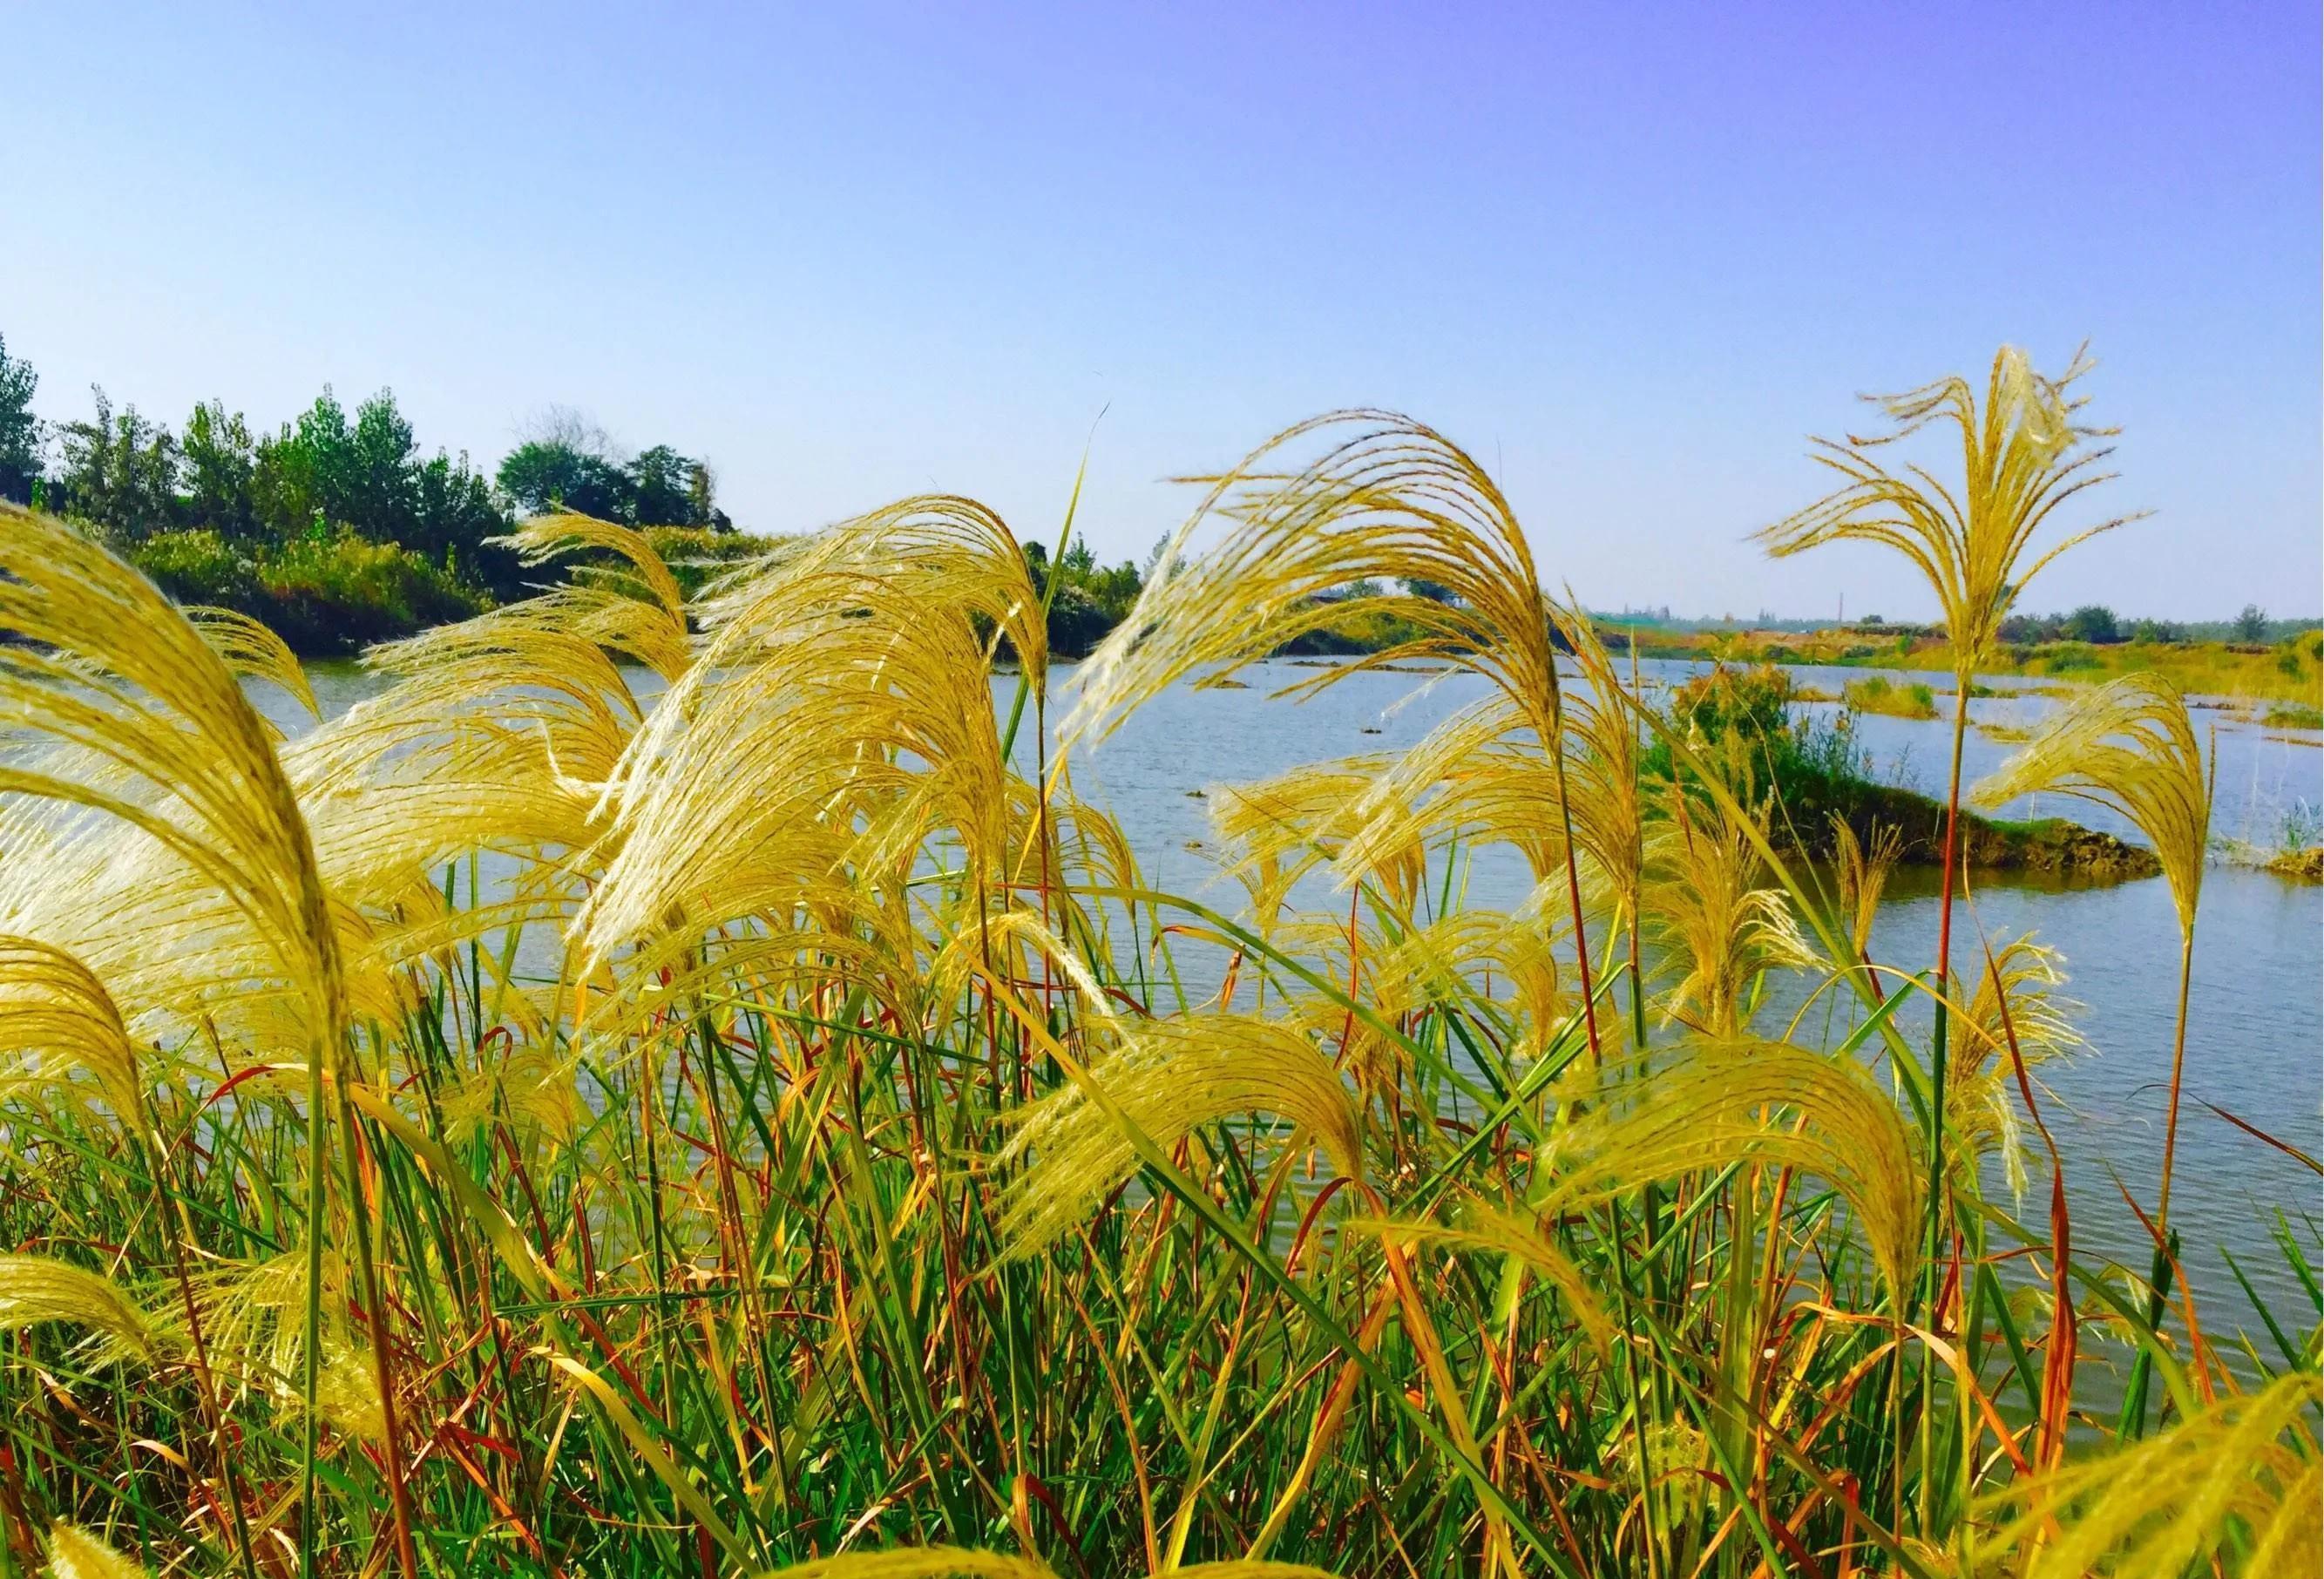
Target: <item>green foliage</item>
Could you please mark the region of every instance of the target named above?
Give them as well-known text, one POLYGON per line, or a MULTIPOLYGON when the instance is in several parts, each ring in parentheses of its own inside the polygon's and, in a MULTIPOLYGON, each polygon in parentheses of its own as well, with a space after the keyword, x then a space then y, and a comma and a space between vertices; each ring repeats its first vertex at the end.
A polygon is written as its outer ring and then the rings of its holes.
POLYGON ((1144 579, 1137 567, 1127 560, 1114 567, 1101 567, 1085 541, 1074 540, 1053 568, 1046 547, 1035 541, 1025 545, 1025 557, 1035 586, 1049 598, 1048 641, 1051 651, 1063 657, 1086 654, 1126 617, 1143 588, 1144 579))
POLYGON ((2106 667, 2104 661, 2088 644, 2067 642, 2055 645, 2047 651, 2042 660, 2046 673, 2061 675, 2080 671, 2100 671, 2106 667))
POLYGON ((1892 683, 1886 676, 1875 675, 1849 682, 1843 688, 1843 697, 1856 711, 1917 719, 1934 718, 1938 711, 1932 687, 1923 682, 1892 683))
POLYGON ((2266 639, 2268 622, 2265 611, 2255 604, 2247 604, 2239 613, 2235 622, 2236 633, 2239 639, 2250 642, 2258 642, 2266 639))
POLYGON ((60 432, 65 468, 61 479, 66 509, 131 544, 174 524, 180 510, 175 491, 178 452, 169 429, 142 416, 133 405, 116 413, 104 390, 96 387, 93 420, 66 423, 60 432))
POLYGON ((731 520, 715 505, 715 483, 707 464, 683 455, 666 444, 650 447, 625 465, 607 455, 604 437, 568 417, 553 418, 551 430, 520 445, 503 460, 495 475, 500 489, 523 514, 536 514, 561 509, 638 527, 678 526, 727 531, 733 528, 731 520))
POLYGON ((486 596, 437 564, 400 545, 374 543, 348 531, 300 538, 281 546, 235 544, 208 527, 156 533, 134 545, 131 560, 159 586, 180 603, 221 606, 251 615, 272 628, 294 651, 309 655, 346 655, 371 642, 407 635, 434 624, 468 617, 490 605, 486 596))
POLYGON ((0 339, 0 499, 28 502, 32 485, 41 474, 41 425, 31 411, 31 401, 39 383, 35 371, 21 358, 11 359, 5 352, 5 339, 0 339))
POLYGON ((1746 669, 1720 666, 1688 679, 1674 690, 1668 708, 1672 722, 1688 736, 1713 745, 1733 737, 1757 747, 1786 735, 1794 687, 1788 673, 1770 663, 1746 669))
POLYGON ((166 593, 181 604, 222 606, 256 614, 260 599, 260 586, 255 565, 246 552, 208 527, 159 532, 136 545, 130 556, 134 564, 166 593))
POLYGON ((258 572, 268 608, 255 612, 296 651, 311 653, 353 653, 367 644, 481 613, 489 601, 418 553, 392 543, 377 543, 344 531, 327 539, 298 539, 262 563, 258 572))
POLYGON ((551 439, 530 441, 521 445, 503 460, 495 476, 501 488, 524 513, 540 513, 560 508, 606 520, 623 520, 627 508, 627 482, 617 466, 601 456, 590 454, 567 442, 551 439))
POLYGON ((2076 608, 2063 622, 2061 633, 2068 640, 2094 644, 2110 644, 2121 640, 2116 617, 2112 610, 2103 605, 2089 605, 2076 608))

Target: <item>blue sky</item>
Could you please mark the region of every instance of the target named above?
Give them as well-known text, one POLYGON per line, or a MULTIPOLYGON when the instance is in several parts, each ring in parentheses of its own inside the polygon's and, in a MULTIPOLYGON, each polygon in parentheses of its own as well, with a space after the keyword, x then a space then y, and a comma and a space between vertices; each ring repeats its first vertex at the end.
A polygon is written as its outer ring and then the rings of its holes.
POLYGON ((728 507, 754 528, 794 531, 934 486, 984 497, 1028 535, 1051 535, 1094 423, 1084 526, 1106 558, 1140 557, 1190 502, 1163 478, 1231 460, 1280 425, 1340 404, 1388 404, 1436 424, 1499 470, 1547 569, 1600 607, 1666 603, 1681 612, 1928 614, 1928 600, 1895 566, 1850 549, 1770 565, 1741 540, 1819 488, 1802 440, 1860 420, 1853 395, 1984 366, 2004 339, 2052 366, 2091 340, 2093 416, 2125 426, 2109 507, 2158 513, 2061 563, 2029 599, 2195 617, 2322 607, 2319 14, 2310 5, 1434 6, 303 7, 16 5, 0 17, 7 60, 0 337, 40 370, 44 415, 81 415, 89 383, 171 422, 211 395, 271 425, 332 383, 344 398, 392 385, 424 439, 494 460, 539 407, 575 405, 633 447, 664 440, 715 462, 728 507))

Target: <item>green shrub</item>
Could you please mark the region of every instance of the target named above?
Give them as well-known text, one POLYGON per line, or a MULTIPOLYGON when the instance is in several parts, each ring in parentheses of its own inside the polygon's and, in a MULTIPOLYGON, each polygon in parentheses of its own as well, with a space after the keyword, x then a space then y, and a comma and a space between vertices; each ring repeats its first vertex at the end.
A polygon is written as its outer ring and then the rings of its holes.
POLYGON ((160 531, 134 546, 129 553, 134 564, 171 597, 181 604, 223 606, 256 614, 260 579, 251 559, 212 530, 160 531))
POLYGON ((489 605, 485 597, 424 558, 397 545, 375 543, 344 531, 331 537, 298 539, 257 567, 263 607, 251 611, 272 625, 295 651, 311 654, 351 654, 365 645, 480 613, 489 605))
POLYGON ((1673 692, 1669 709, 1673 721, 1692 736, 1715 743, 1731 735, 1756 743, 1784 733, 1794 687, 1787 671, 1768 663, 1749 669, 1720 668, 1687 679, 1673 692))
POLYGON ((2081 643, 2068 642, 2057 644, 2047 652, 2043 662, 2046 673, 2056 675, 2078 671, 2100 669, 2104 668, 2104 661, 2090 646, 2081 643))
POLYGON ((1843 701, 1857 711, 1919 719, 1932 718, 1937 715, 1933 688, 1926 683, 1912 682, 1899 687, 1884 676, 1876 675, 1848 683, 1843 691, 1843 701))

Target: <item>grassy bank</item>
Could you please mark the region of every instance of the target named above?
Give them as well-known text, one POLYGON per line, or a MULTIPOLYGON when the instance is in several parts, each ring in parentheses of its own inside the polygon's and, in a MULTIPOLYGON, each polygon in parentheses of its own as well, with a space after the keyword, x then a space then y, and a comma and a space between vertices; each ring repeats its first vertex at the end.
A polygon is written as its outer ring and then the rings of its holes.
MULTIPOLYGON (((208 529, 159 532, 127 548, 127 558, 169 596, 183 605, 225 608, 257 619, 301 657, 349 656, 371 646, 473 617, 501 602, 489 584, 463 569, 455 555, 447 566, 392 543, 375 542, 347 531, 315 533, 276 545, 228 540, 208 529)), ((766 539, 669 526, 645 532, 683 590, 691 595, 715 574, 765 549, 766 539)), ((558 568, 503 576, 521 589, 526 580, 562 581, 567 570, 558 568)), ((606 568, 606 556, 585 556, 581 563, 606 568)))
MULTIPOLYGON (((2097 683, 2130 673, 2155 672, 2186 693, 2279 701, 2315 708, 2324 696, 2324 635, 2310 632, 2273 644, 2132 642, 2103 644, 2067 642, 1998 645, 1978 663, 1979 673, 2097 683)), ((1682 632, 1643 626, 1635 631, 1642 656, 1704 661, 1722 655, 1735 661, 1923 670, 1949 677, 1955 667, 1952 649, 1941 637, 1909 633, 1890 636, 1852 628, 1815 633, 1733 631, 1682 632)), ((1607 639, 1627 641, 1630 629, 1601 621, 1607 639)), ((1948 688, 1942 680, 1932 682, 1940 693, 1948 688)))

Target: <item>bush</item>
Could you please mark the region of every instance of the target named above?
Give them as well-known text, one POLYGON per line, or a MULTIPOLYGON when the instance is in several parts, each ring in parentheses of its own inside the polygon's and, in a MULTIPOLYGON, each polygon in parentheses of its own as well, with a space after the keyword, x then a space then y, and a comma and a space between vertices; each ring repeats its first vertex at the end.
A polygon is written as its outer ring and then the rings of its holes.
POLYGON ((374 642, 407 635, 431 625, 467 618, 491 606, 489 596, 421 555, 398 546, 370 541, 345 530, 334 535, 304 538, 254 554, 208 529, 157 532, 129 550, 133 561, 161 591, 180 604, 217 605, 248 614, 269 625, 295 651, 305 655, 346 655, 374 642))
POLYGON ((296 540, 257 566, 262 606, 246 610, 267 622, 294 650, 306 654, 349 654, 370 643, 474 615, 489 607, 487 599, 421 556, 393 544, 374 543, 345 531, 331 537, 296 540))
POLYGON ((258 612, 259 578, 252 560, 212 530, 201 530, 157 532, 129 550, 132 562, 165 594, 180 604, 217 605, 254 614, 258 612))
POLYGON ((1753 743, 1784 733, 1794 687, 1787 671, 1768 663, 1749 669, 1720 668, 1687 679, 1673 692, 1669 710, 1673 722, 1688 734, 1705 742, 1717 743, 1733 734, 1753 743))
POLYGON ((2046 655, 2043 667, 2048 674, 2057 675, 2077 671, 2104 669, 2103 660, 2087 644, 2068 642, 2060 644, 2046 655))
POLYGON ((1899 687, 1884 676, 1876 675, 1849 683, 1843 689, 1843 699, 1848 706, 1858 711, 1919 719, 1933 718, 1938 715, 1933 689, 1927 683, 1914 682, 1899 687))

